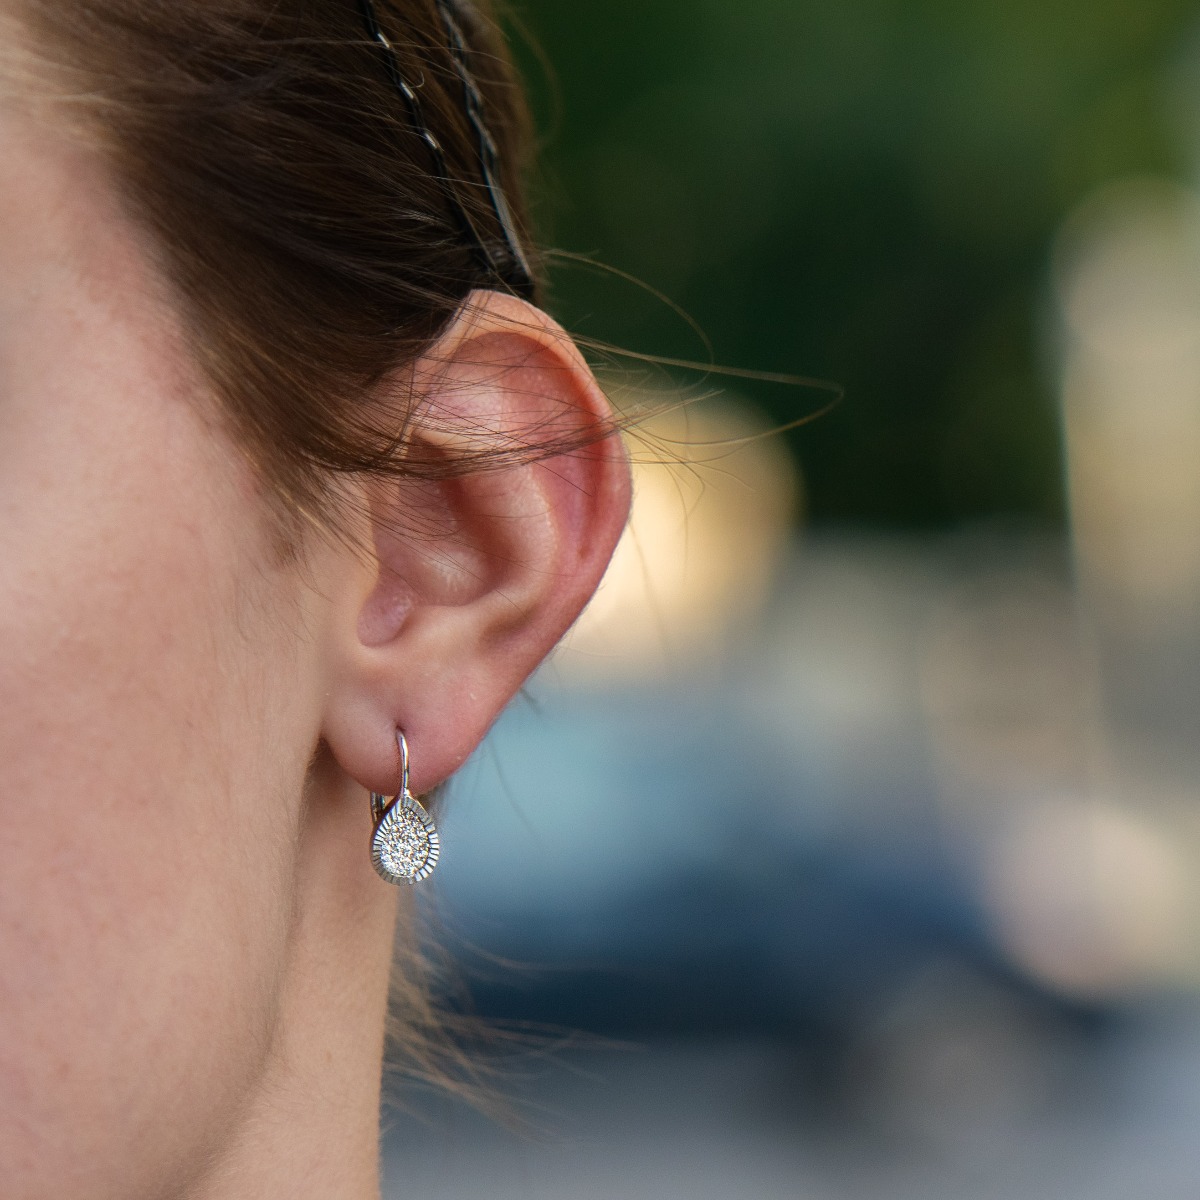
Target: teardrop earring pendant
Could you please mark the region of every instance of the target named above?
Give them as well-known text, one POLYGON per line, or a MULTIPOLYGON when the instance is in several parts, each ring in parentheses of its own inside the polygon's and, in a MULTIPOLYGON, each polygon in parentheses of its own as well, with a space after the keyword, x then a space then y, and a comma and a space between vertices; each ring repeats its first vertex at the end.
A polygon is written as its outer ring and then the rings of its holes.
POLYGON ((405 883, 414 884, 428 877, 437 865, 440 851, 439 837, 433 820, 427 811, 409 791, 409 756, 407 743, 403 732, 396 730, 401 763, 401 788, 393 798, 371 792, 371 809, 373 824, 371 843, 371 861, 376 871, 385 881, 395 884, 405 883))

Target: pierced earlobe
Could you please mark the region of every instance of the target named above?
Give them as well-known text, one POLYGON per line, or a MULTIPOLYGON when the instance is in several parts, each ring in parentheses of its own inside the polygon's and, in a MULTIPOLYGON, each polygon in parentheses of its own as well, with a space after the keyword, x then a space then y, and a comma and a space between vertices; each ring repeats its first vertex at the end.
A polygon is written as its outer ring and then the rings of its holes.
POLYGON ((407 742, 402 731, 397 730, 401 769, 400 791, 391 799, 382 794, 372 792, 370 798, 373 827, 371 842, 371 861, 376 871, 385 881, 395 884, 405 883, 414 884, 428 877, 433 871, 439 859, 440 841, 433 819, 409 790, 409 756, 407 742))

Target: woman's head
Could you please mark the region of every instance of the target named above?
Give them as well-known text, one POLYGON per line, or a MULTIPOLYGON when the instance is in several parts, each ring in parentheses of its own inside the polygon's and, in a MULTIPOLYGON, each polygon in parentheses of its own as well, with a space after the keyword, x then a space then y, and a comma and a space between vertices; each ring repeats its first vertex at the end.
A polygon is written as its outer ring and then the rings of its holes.
MULTIPOLYGON (((276 486, 297 501, 311 502, 333 472, 388 468, 396 462, 395 430, 364 411, 363 393, 398 364, 418 357, 474 288, 495 286, 463 226, 464 218, 488 242, 502 241, 481 169, 479 142, 437 0, 380 0, 366 8, 394 49, 390 57, 371 39, 362 0, 274 3, 263 0, 113 0, 102 5, 45 0, 8 0, 24 12, 37 57, 19 47, 8 58, 33 70, 30 86, 50 87, 62 99, 57 114, 102 143, 130 214, 155 237, 157 261, 176 291, 203 365, 243 438, 276 486), (416 86, 422 118, 439 146, 434 157, 390 73, 393 61, 416 86), (443 162, 449 180, 435 177, 443 162)), ((493 27, 471 8, 460 14, 471 44, 464 62, 485 98, 487 132, 496 142, 499 189, 524 225, 520 181, 526 155, 524 110, 493 27)))
MULTIPOLYGON (((372 1186, 377 1071, 396 895, 370 869, 367 791, 397 786, 396 728, 407 733, 415 792, 447 778, 588 599, 624 521, 629 481, 604 400, 574 347, 543 313, 491 286, 364 25, 358 0, 2 0, 0 67, 0 1020, 0 1157, 4 1196, 360 1195, 372 1186)), ((471 223, 498 238, 450 49, 433 0, 375 0, 379 19, 413 80, 471 223)), ((474 11, 461 13, 508 201, 519 215, 520 107, 497 44, 474 11)))

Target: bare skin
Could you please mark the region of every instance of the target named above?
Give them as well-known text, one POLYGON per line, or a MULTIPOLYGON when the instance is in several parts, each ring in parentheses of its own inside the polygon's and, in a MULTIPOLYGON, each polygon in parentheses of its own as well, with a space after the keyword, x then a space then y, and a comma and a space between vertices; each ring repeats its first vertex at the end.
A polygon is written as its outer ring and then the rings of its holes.
MULTIPOLYGON (((408 734, 415 792, 449 776, 592 594, 627 516, 629 475, 615 438, 581 454, 420 490, 351 484, 360 518, 356 548, 312 532, 297 562, 278 556, 263 487, 227 433, 183 343, 168 295, 102 164, 83 147, 10 105, 0 108, 0 1165, 5 1200, 364 1199, 378 1195, 377 1138, 382 1035, 396 906, 411 899, 380 881, 369 866, 367 789, 395 790, 397 727, 408 734), (396 537, 416 504, 428 537, 396 537)), ((605 401, 573 346, 545 316, 514 299, 481 292, 417 376, 451 427, 427 434, 445 443, 485 427, 532 428, 549 411, 587 431, 606 418, 605 401)))

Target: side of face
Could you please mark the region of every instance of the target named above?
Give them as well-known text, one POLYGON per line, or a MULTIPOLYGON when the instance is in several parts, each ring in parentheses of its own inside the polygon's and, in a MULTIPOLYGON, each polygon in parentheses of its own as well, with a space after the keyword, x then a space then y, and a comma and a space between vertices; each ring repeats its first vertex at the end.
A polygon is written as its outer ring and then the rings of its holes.
POLYGON ((220 1140, 266 1055, 283 970, 299 804, 326 685, 314 630, 323 618, 314 591, 274 555, 265 505, 251 471, 223 432, 190 364, 143 249, 97 161, 25 116, 0 107, 0 1172, 5 1196, 168 1195, 220 1140))
MULTIPOLYGON (((404 729, 413 753, 412 789, 422 793, 454 772, 594 592, 629 511, 629 471, 606 401, 577 349, 550 318, 513 297, 482 289, 418 364, 413 437, 449 460, 490 440, 502 451, 559 433, 555 454, 438 480, 350 480, 355 545, 316 536, 285 557, 262 483, 228 431, 186 348, 173 301, 155 272, 151 248, 118 203, 118 189, 95 154, 48 123, 0 102, 0 1181, 5 1199, 61 1195, 83 1200, 184 1195, 286 1077, 292 1114, 329 1087, 329 1072, 357 1061, 353 1124, 374 1131, 394 893, 375 877, 367 857, 366 790, 391 791, 397 780, 396 729, 404 729)), ((401 364, 377 396, 385 414, 409 373, 401 364)), ((363 1157, 375 1172, 373 1140, 362 1138, 363 1157)))

